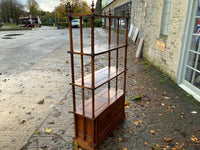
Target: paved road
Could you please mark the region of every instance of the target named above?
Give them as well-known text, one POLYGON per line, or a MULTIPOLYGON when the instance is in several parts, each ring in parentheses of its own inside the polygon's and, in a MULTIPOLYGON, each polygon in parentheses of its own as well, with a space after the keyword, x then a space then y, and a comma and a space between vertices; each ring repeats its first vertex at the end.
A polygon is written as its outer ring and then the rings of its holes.
POLYGON ((24 70, 31 66, 46 56, 60 46, 68 41, 68 31, 67 29, 63 30, 54 30, 53 28, 47 27, 43 27, 40 29, 29 31, 12 31, 0 32, 0 48, 1 46, 0 53, 0 73, 16 74, 20 73, 24 70), (19 34, 15 36, 5 36, 7 35, 11 35, 14 34, 19 34), (7 38, 11 38, 12 39, 7 39, 7 38))

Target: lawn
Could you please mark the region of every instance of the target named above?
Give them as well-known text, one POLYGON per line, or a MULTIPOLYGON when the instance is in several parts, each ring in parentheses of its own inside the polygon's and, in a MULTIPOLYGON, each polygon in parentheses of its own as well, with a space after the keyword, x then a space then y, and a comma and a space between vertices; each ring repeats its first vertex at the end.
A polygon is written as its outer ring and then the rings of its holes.
POLYGON ((14 24, 8 23, 4 23, 4 27, 19 28, 20 27, 14 24))

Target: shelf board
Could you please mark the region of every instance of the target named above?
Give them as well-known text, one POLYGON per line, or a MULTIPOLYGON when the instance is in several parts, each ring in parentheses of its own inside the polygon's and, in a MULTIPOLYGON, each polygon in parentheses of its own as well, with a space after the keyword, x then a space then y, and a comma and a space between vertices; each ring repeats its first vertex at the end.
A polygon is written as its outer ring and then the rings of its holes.
MULTIPOLYGON (((102 45, 97 45, 93 48, 95 49, 94 56, 100 55, 105 53, 113 51, 124 47, 129 46, 125 44, 115 45, 110 45, 110 47, 106 44, 100 44, 102 45)), ((79 50, 74 50, 73 52, 69 51, 69 53, 71 53, 81 55, 91 56, 92 55, 91 52, 91 47, 92 46, 83 48, 83 53, 80 52, 80 48, 79 50)))
MULTIPOLYGON (((126 71, 122 68, 118 68, 118 70, 116 73, 116 68, 115 66, 111 66, 110 68, 110 72, 109 73, 109 68, 108 66, 104 68, 97 71, 95 71, 95 84, 94 89, 96 89, 109 81, 116 77, 125 72, 126 71)), ((84 88, 88 89, 92 89, 91 74, 89 74, 84 77, 84 84, 82 87, 82 78, 80 78, 77 80, 76 80, 74 84, 72 82, 72 86, 73 85, 84 88)))
MULTIPOLYGON (((95 108, 94 113, 95 111, 95 118, 99 115, 107 108, 111 105, 124 94, 122 90, 118 89, 117 91, 115 88, 110 88, 109 93, 110 91, 110 102, 107 100, 109 99, 108 96, 108 90, 107 88, 105 89, 96 95, 95 96, 95 101, 94 99, 95 105, 94 103, 95 108)), ((90 99, 85 101, 85 115, 83 114, 82 105, 78 106, 76 109, 76 114, 84 115, 85 116, 89 118, 92 118, 92 99, 90 99)))

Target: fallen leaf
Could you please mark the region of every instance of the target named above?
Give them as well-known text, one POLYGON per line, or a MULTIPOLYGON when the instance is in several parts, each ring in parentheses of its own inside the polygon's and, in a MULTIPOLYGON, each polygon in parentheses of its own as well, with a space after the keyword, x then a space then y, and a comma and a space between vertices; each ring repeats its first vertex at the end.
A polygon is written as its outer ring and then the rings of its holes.
POLYGON ((14 128, 12 125, 11 127, 9 127, 10 130, 14 128))
POLYGON ((35 130, 35 134, 39 134, 41 132, 37 130, 36 132, 35 130))
POLYGON ((129 106, 125 106, 126 109, 129 109, 131 107, 129 106))
POLYGON ((62 73, 60 69, 57 69, 58 72, 62 73))
POLYGON ((160 116, 164 116, 164 114, 159 114, 160 116))
POLYGON ((7 81, 7 79, 5 79, 2 81, 6 83, 7 81))
POLYGON ((31 115, 31 112, 28 112, 25 114, 30 115, 31 115))
POLYGON ((122 150, 129 150, 127 148, 123 148, 122 150))
POLYGON ((162 145, 161 147, 164 148, 169 148, 169 146, 162 145))
POLYGON ((153 145, 152 150, 159 150, 159 148, 158 147, 154 147, 153 145))
POLYGON ((170 137, 168 137, 163 139, 165 140, 163 141, 167 142, 171 142, 173 139, 170 137))
POLYGON ((62 98, 66 100, 68 98, 66 97, 62 98))
POLYGON ((59 90, 61 90, 60 86, 58 89, 59 90))
POLYGON ((155 135, 155 131, 153 130, 151 130, 150 133, 155 135))
POLYGON ((23 120, 23 121, 18 124, 21 125, 25 123, 25 120, 23 120))
POLYGON ((67 64, 70 62, 66 61, 67 64))
POLYGON ((46 133, 51 133, 52 130, 48 128, 46 129, 46 133))
POLYGON ((14 112, 9 112, 9 114, 14 114, 14 112))
POLYGON ((44 97, 42 100, 38 101, 37 105, 38 104, 44 104, 44 97))
POLYGON ((197 112, 195 111, 190 112, 193 114, 197 114, 197 112))
POLYGON ((176 145, 176 147, 174 147, 178 150, 181 150, 182 149, 182 145, 176 145))
POLYGON ((60 102, 60 105, 63 105, 64 103, 65 102, 60 102))
POLYGON ((144 141, 144 145, 147 145, 149 143, 145 142, 144 141))
POLYGON ((142 96, 140 95, 136 95, 138 96, 134 96, 130 99, 134 101, 137 100, 141 100, 142 96))
POLYGON ((127 100, 126 99, 125 105, 128 106, 130 102, 127 100))
POLYGON ((171 98, 169 97, 163 97, 168 100, 171 98))
POLYGON ((196 138, 193 134, 191 140, 196 143, 200 143, 200 142, 197 137, 196 138))

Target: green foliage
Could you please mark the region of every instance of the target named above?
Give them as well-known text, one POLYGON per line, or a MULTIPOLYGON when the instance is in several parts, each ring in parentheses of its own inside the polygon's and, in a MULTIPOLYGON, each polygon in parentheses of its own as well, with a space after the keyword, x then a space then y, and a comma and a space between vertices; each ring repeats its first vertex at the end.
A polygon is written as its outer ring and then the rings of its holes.
POLYGON ((94 26, 97 27, 102 27, 102 21, 96 20, 94 26))
POLYGON ((152 62, 146 61, 141 62, 146 66, 152 66, 153 65, 152 62))
MULTIPOLYGON (((89 20, 85 20, 83 23, 83 27, 91 27, 91 21, 88 19, 89 20)), ((102 27, 102 21, 100 20, 95 20, 94 25, 94 27, 102 27)))
POLYGON ((19 18, 21 16, 25 14, 25 11, 23 10, 23 6, 19 1, 15 0, 0 0, 0 21, 3 21, 5 23, 14 23, 18 25, 20 23, 19 18))
POLYGON ((42 25, 49 25, 47 24, 52 25, 53 25, 53 22, 55 22, 55 18, 54 13, 46 12, 42 14, 44 15, 41 16, 41 18, 42 25), (52 19, 52 22, 49 22, 49 19, 52 19))
POLYGON ((69 27, 69 23, 67 22, 60 22, 59 21, 58 26, 66 27, 69 27))
POLYGON ((166 83, 166 79, 161 79, 160 78, 159 83, 166 83))
POLYGON ((190 94, 188 94, 185 96, 192 98, 194 97, 190 94))
POLYGON ((27 3, 27 7, 29 11, 32 16, 37 17, 38 14, 40 14, 40 12, 38 3, 34 0, 28 0, 27 3))
POLYGON ((4 26, 5 27, 18 28, 20 27, 16 25, 11 23, 5 23, 4 26))
POLYGON ((76 142, 74 142, 74 148, 78 148, 78 143, 76 142))

